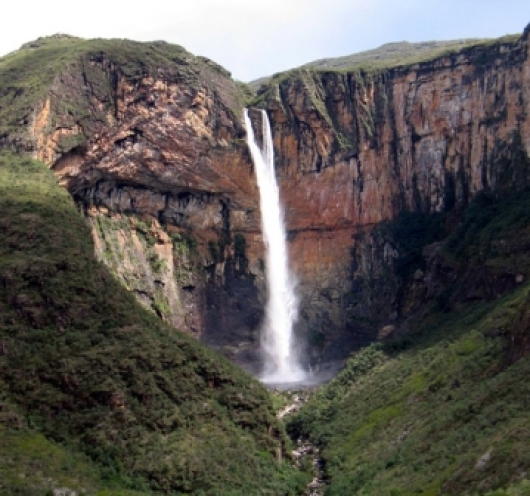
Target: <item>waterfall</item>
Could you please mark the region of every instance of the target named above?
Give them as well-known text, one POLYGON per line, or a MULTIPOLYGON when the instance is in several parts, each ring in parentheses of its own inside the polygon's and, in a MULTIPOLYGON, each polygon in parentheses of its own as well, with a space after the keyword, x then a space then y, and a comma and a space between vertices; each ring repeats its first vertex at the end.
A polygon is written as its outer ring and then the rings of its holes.
POLYGON ((268 293, 265 320, 261 336, 261 344, 264 356, 264 373, 261 381, 271 383, 285 383, 302 381, 306 375, 300 366, 294 345, 293 326, 298 316, 298 303, 295 293, 295 285, 289 269, 283 211, 280 203, 279 190, 275 175, 273 143, 269 120, 266 112, 261 110, 263 133, 263 146, 261 151, 256 143, 247 108, 244 112, 247 140, 255 168, 260 195, 262 230, 266 253, 266 276, 268 293))

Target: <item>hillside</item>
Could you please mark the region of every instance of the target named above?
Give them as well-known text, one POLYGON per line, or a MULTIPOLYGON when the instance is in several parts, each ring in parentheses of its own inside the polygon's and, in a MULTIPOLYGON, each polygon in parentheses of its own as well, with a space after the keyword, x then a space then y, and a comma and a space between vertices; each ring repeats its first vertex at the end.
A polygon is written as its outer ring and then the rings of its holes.
MULTIPOLYGON (((68 486, 82 494, 301 494, 308 476, 291 468, 290 444, 264 387, 199 340, 256 374, 260 371, 260 332, 266 283, 257 185, 240 117, 249 92, 216 63, 164 42, 139 43, 127 40, 87 40, 58 35, 34 41, 0 60, 0 437, 0 492, 29 495, 68 486)), ((293 270, 296 274, 300 313, 296 331, 304 344, 305 364, 316 370, 341 363, 355 350, 341 373, 288 422, 291 438, 306 437, 321 448, 330 495, 361 494, 524 494, 528 487, 528 322, 530 266, 530 25, 520 37, 447 43, 394 44, 363 54, 275 75, 251 103, 269 112, 293 270)))
MULTIPOLYGON (((439 41, 429 41, 413 43, 407 41, 388 43, 374 49, 338 57, 320 59, 304 64, 296 69, 301 70, 305 69, 323 71, 335 71, 382 70, 400 66, 405 66, 428 61, 450 54, 457 54, 461 49, 476 46, 484 46, 490 43, 502 40, 507 42, 516 40, 519 35, 508 35, 498 40, 488 39, 470 39, 439 41)), ((248 83, 255 91, 272 78, 277 78, 281 73, 268 77, 260 78, 248 83)))
POLYGON ((291 494, 300 482, 289 467, 277 461, 285 446, 285 438, 276 419, 266 390, 243 372, 192 339, 164 325, 158 318, 143 309, 94 257, 94 248, 85 220, 80 216, 67 192, 58 186, 52 173, 36 161, 4 153, 0 157, 0 365, 2 451, 0 457, 11 460, 25 479, 3 470, 0 493, 31 494, 72 482, 79 468, 76 485, 102 489, 106 487, 179 493, 232 494, 268 492, 291 494), (49 453, 54 463, 42 465, 38 474, 32 473, 35 462, 49 453), (61 462, 69 472, 70 480, 60 469, 61 462), (62 449, 79 455, 63 455, 62 449), (59 445, 50 444, 39 433, 59 445))
POLYGON ((260 230, 257 189, 244 140, 244 130, 240 118, 246 91, 244 86, 232 80, 228 72, 210 60, 192 55, 179 46, 160 42, 141 43, 128 40, 87 40, 57 35, 32 42, 0 60, 0 146, 31 154, 53 169, 61 185, 68 190, 91 224, 97 256, 142 304, 169 324, 196 337, 255 369, 261 311, 256 280, 263 281, 263 270, 259 268, 258 257, 263 248, 259 235, 238 245, 246 250, 236 250, 235 240, 260 230), (194 247, 193 261, 185 260, 182 251, 188 243, 194 247), (233 295, 247 295, 248 304, 242 305, 233 295), (250 337, 248 346, 241 346, 240 336, 250 337), (254 252, 252 263, 244 262, 254 252))
POLYGON ((484 46, 490 43, 502 40, 506 42, 516 40, 520 35, 512 35, 497 39, 469 39, 412 43, 405 41, 385 44, 375 49, 340 57, 319 59, 303 65, 300 68, 307 68, 329 70, 384 69, 404 65, 409 65, 439 58, 447 54, 458 53, 461 49, 473 46, 484 46))
MULTIPOLYGON (((483 196, 472 202, 456 230, 437 246, 438 257, 427 270, 427 276, 437 285, 436 274, 446 274, 446 283, 435 300, 423 306, 398 333, 355 353, 335 379, 317 392, 287 426, 294 439, 308 437, 321 448, 329 484, 325 494, 455 495, 470 494, 525 495, 530 487, 527 475, 530 464, 527 447, 530 440, 530 426, 528 414, 530 359, 529 335, 530 284, 519 277, 519 286, 502 296, 515 270, 525 274, 529 262, 526 250, 530 236, 530 192, 526 190, 508 199, 483 196), (486 291, 498 292, 493 301, 486 291), (457 278, 450 276, 455 270, 460 272, 457 278)), ((402 263, 411 263, 413 259, 407 253, 402 263)))

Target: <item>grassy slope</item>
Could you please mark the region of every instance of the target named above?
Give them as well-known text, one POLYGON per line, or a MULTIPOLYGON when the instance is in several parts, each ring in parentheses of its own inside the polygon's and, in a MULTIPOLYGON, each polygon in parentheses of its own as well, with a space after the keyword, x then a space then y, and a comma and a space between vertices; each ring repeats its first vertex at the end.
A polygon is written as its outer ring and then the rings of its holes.
MULTIPOLYGON (((42 434, 19 423, 21 418, 18 414, 19 420, 15 428, 4 425, 0 422, 0 494, 24 496, 46 495, 55 489, 66 488, 75 491, 79 494, 95 494, 99 496, 138 496, 147 493, 123 488, 123 484, 107 480, 105 472, 102 467, 88 459, 85 455, 68 449, 46 438, 42 434)), ((4 422, 7 410, 5 403, 1 403, 4 422)), ((9 413, 12 422, 16 414, 12 409, 9 413)))
MULTIPOLYGON (((4 154, 0 156, 0 389, 22 414, 23 423, 37 429, 47 437, 89 455, 97 464, 97 473, 121 487, 207 494, 287 494, 300 482, 287 466, 279 467, 273 456, 282 439, 281 432, 272 440, 270 433, 279 430, 266 390, 230 363, 186 336, 171 330, 139 306, 132 295, 126 292, 93 257, 93 246, 85 222, 77 212, 67 192, 58 187, 52 174, 43 165, 31 160, 4 154)), ((30 430, 28 436, 38 435, 30 430)))
MULTIPOLYGON (((530 466, 530 418, 528 414, 530 387, 527 379, 530 372, 530 358, 522 356, 528 344, 530 313, 530 284, 526 285, 495 301, 458 306, 451 314, 434 310, 420 322, 414 323, 411 333, 386 344, 376 344, 354 355, 345 368, 330 384, 321 389, 290 423, 288 429, 294 436, 310 435, 322 448, 331 482, 326 495, 360 494, 402 495, 473 494, 529 494, 530 485, 524 478, 530 466), (501 489, 513 486, 506 492, 501 489)), ((513 198, 501 201, 483 196, 471 205, 460 227, 446 242, 446 255, 455 263, 469 264, 469 270, 463 277, 470 277, 484 264, 512 273, 517 261, 498 249, 506 243, 527 246, 530 222, 527 207, 530 201, 530 193, 524 192, 513 198)), ((519 269, 526 274, 526 257, 524 261, 519 269)))
POLYGON ((341 57, 320 59, 303 65, 302 68, 306 68, 328 70, 383 69, 432 60, 448 54, 455 53, 464 48, 499 42, 511 42, 518 39, 520 35, 512 35, 497 39, 470 39, 443 41, 432 41, 416 43, 402 42, 385 44, 375 49, 341 57))
POLYGON ((271 82, 277 82, 284 79, 291 74, 302 70, 347 72, 352 71, 379 71, 396 67, 431 61, 446 55, 457 53, 462 49, 477 46, 485 46, 497 43, 507 43, 516 41, 520 35, 511 35, 496 39, 472 39, 410 43, 406 41, 386 44, 374 49, 340 57, 319 59, 303 65, 296 69, 276 74, 271 77, 264 77, 248 83, 255 91, 262 85, 271 82))

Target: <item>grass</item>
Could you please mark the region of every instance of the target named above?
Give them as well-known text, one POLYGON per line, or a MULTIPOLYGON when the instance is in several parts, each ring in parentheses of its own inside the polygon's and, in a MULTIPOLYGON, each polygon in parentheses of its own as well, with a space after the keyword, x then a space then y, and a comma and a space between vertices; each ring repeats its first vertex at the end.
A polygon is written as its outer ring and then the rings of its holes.
POLYGON ((451 315, 435 315, 417 327, 416 333, 400 343, 376 344, 354 355, 345 368, 330 384, 317 393, 289 423, 288 428, 293 436, 308 435, 323 449, 322 453, 331 482, 326 495, 361 494, 469 494, 480 494, 518 482, 521 474, 530 467, 530 458, 525 447, 530 443, 530 423, 527 413, 530 390, 526 378, 530 370, 530 359, 524 358, 507 367, 505 357, 507 346, 506 338, 492 333, 495 328, 509 329, 517 312, 529 304, 529 288, 523 288, 504 299, 488 304, 478 304, 451 315), (478 460, 488 452, 487 460, 483 467, 477 468, 478 460), (404 346, 406 350, 393 351, 404 346))
POLYGON ((494 44, 511 44, 519 39, 521 35, 509 35, 498 39, 470 39, 443 41, 432 41, 416 43, 400 42, 386 44, 374 49, 342 57, 322 59, 305 64, 303 68, 330 70, 379 70, 402 66, 408 66, 420 63, 432 61, 438 58, 457 53, 463 49, 480 46, 490 46, 494 44))
POLYGON ((127 489, 104 480, 104 475, 100 467, 81 453, 73 452, 58 444, 51 441, 38 432, 25 426, 19 426, 15 429, 7 427, 0 423, 0 436, 2 440, 0 454, 0 493, 13 495, 28 496, 52 494, 53 490, 66 488, 79 494, 103 496, 109 494, 116 496, 132 496, 151 493, 146 490, 141 492, 127 489))
POLYGON ((519 33, 495 39, 471 39, 440 41, 432 41, 413 43, 405 41, 385 44, 377 48, 345 56, 332 58, 325 58, 310 62, 299 67, 282 73, 277 73, 270 77, 264 77, 250 83, 251 87, 256 90, 262 86, 271 83, 278 83, 292 76, 304 71, 325 72, 377 72, 384 71, 398 67, 405 67, 423 63, 429 63, 443 57, 456 54, 467 49, 482 48, 486 49, 497 48, 501 45, 514 44, 520 37, 519 33))
POLYGON ((476 39, 445 42, 429 42, 413 44, 407 42, 388 44, 374 50, 336 59, 326 59, 255 81, 251 85, 258 92, 248 105, 255 107, 268 107, 280 96, 282 105, 289 105, 284 99, 294 91, 305 94, 304 106, 308 112, 314 112, 326 123, 334 137, 333 143, 334 151, 347 151, 358 154, 360 142, 370 142, 376 147, 381 138, 382 122, 392 122, 392 110, 388 105, 392 92, 392 81, 395 75, 414 70, 432 70, 436 61, 446 57, 464 56, 479 74, 499 61, 510 63, 511 58, 520 56, 514 50, 509 57, 504 50, 507 45, 514 46, 521 35, 511 35, 497 39, 476 39), (331 92, 335 96, 342 95, 346 102, 353 101, 351 112, 356 115, 356 128, 345 127, 337 117, 337 102, 330 98, 331 92), (367 104, 362 100, 368 97, 367 104))
POLYGON ((21 414, 23 420, 39 438, 55 443, 62 450, 84 454, 97 470, 98 481, 126 490, 205 494, 293 494, 305 484, 305 477, 275 459, 278 449, 285 449, 286 440, 278 423, 268 393, 261 385, 224 359, 192 339, 166 326, 155 316, 140 307, 134 298, 94 259, 92 242, 86 225, 67 193, 58 186, 52 173, 38 162, 5 153, 0 156, 0 389, 21 414))
MULTIPOLYGON (((446 254, 454 259, 463 259, 475 261, 496 258, 510 252, 512 247, 517 244, 527 244, 530 240, 527 233, 530 222, 530 194, 528 190, 513 192, 501 201, 492 193, 480 193, 474 200, 466 211, 462 221, 456 230, 448 239, 444 250, 446 254)), ((520 264, 521 260, 518 256, 513 262, 520 264)), ((521 251, 525 251, 523 246, 521 251)))
MULTIPOLYGON (((527 355, 530 330, 530 284, 512 284, 518 272, 527 281, 530 269, 526 253, 528 248, 530 191, 522 190, 504 198, 482 193, 467 208, 458 227, 445 241, 440 253, 442 270, 453 271, 457 280, 450 283, 453 305, 440 307, 437 300, 423 303, 422 318, 409 319, 409 331, 390 341, 375 344, 353 355, 336 378, 316 393, 302 409, 290 419, 287 429, 293 438, 310 437, 321 449, 330 483, 326 495, 361 494, 428 495, 451 494, 529 494, 525 474, 530 468, 530 456, 526 448, 530 440, 530 420, 528 416, 530 359, 527 355), (472 304, 455 297, 465 295, 481 281, 477 274, 489 271, 482 300, 472 304)), ((419 216, 401 224, 383 226, 388 234, 402 238, 403 263, 396 264, 405 283, 420 259, 421 240, 434 234, 433 227, 444 219, 433 217, 434 223, 426 222, 426 217, 419 216)))

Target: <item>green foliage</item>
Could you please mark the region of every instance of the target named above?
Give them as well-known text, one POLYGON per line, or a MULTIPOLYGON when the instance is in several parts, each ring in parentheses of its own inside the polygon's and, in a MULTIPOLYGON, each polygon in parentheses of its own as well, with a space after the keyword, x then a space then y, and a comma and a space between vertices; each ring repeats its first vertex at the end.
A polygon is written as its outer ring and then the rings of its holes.
MULTIPOLYGON (((530 192, 522 189, 505 197, 484 193, 478 195, 464 212, 460 224, 444 242, 440 255, 443 269, 457 274, 437 296, 432 311, 419 321, 409 321, 410 332, 388 342, 376 344, 354 355, 340 374, 317 394, 289 423, 288 430, 293 436, 309 436, 322 447, 331 484, 327 494, 485 494, 519 494, 518 479, 530 463, 525 447, 530 439, 530 425, 526 414, 528 389, 524 378, 530 371, 530 359, 526 357, 528 337, 529 286, 521 287, 511 294, 505 292, 513 287, 516 273, 526 279, 530 270, 527 248, 530 241, 530 192), (486 293, 498 297, 490 303, 450 305, 453 294, 478 296, 481 285, 486 285, 486 293)), ((394 241, 400 254, 396 267, 405 278, 422 265, 422 247, 441 238, 444 215, 407 214, 396 222, 382 225, 382 236, 394 241)))
POLYGON ((371 70, 378 70, 401 66, 406 66, 429 61, 445 56, 458 53, 463 49, 482 46, 486 48, 493 45, 514 43, 520 36, 515 34, 497 39, 469 39, 449 41, 434 41, 414 43, 404 42, 390 43, 374 49, 347 56, 328 59, 322 59, 303 65, 304 68, 332 70, 354 70, 358 69, 371 70))
POLYGON ((84 220, 77 212, 67 192, 59 187, 53 175, 42 163, 3 153, 0 157, 0 351, 0 390, 23 411, 30 425, 68 450, 87 453, 96 468, 96 478, 119 488, 208 495, 227 494, 295 494, 305 483, 286 463, 280 467, 275 459, 276 451, 284 442, 268 393, 261 385, 217 354, 205 348, 196 341, 166 326, 155 316, 141 308, 133 297, 94 258, 91 238, 84 220))
POLYGON ((239 233, 235 235, 234 240, 234 248, 236 257, 246 257, 246 239, 243 235, 239 233))
POLYGON ((182 249, 189 252, 190 255, 195 255, 197 252, 198 242, 194 235, 190 233, 186 232, 176 233, 170 235, 175 249, 180 252, 182 249))
POLYGON ((271 83, 278 83, 292 76, 297 70, 304 69, 321 72, 324 71, 349 72, 359 71, 372 72, 378 72, 402 66, 408 66, 420 63, 428 63, 444 56, 455 55, 462 51, 476 49, 475 63, 479 64, 488 62, 492 58, 499 56, 498 47, 507 44, 513 44, 519 39, 521 35, 510 35, 495 39, 472 39, 441 41, 432 41, 416 43, 400 42, 386 44, 374 49, 342 57, 320 59, 303 65, 299 69, 295 69, 256 80, 249 84, 255 91, 262 86, 271 83))
POLYGON ((211 259, 212 259, 213 263, 219 263, 222 261, 223 257, 222 253, 220 249, 219 243, 216 242, 212 240, 211 239, 208 243, 208 247, 211 259))
POLYGON ((519 192, 514 192, 507 197, 500 199, 491 193, 480 192, 466 210, 462 221, 456 230, 448 239, 445 245, 444 252, 449 256, 470 261, 480 261, 499 256, 508 251, 514 240, 527 236, 526 232, 530 222, 530 190, 526 190, 519 192))
POLYGON ((165 268, 166 268, 165 261, 159 257, 157 253, 153 252, 151 252, 148 257, 148 261, 151 266, 152 269, 154 274, 158 274, 162 273, 165 268))
POLYGON ((516 484, 505 489, 501 489, 494 491, 486 493, 486 496, 528 496, 530 493, 530 481, 527 479, 523 479, 520 483, 516 484))
POLYGON ((412 332, 386 344, 375 344, 353 355, 344 368, 332 382, 320 389, 288 423, 288 430, 292 436, 310 436, 321 448, 328 475, 332 479, 325 495, 366 494, 481 494, 516 483, 521 473, 530 468, 530 459, 526 447, 530 441, 530 423, 527 413, 527 400, 530 390, 526 378, 530 371, 530 359, 526 357, 508 366, 506 360, 507 341, 497 329, 510 329, 517 314, 528 305, 530 288, 524 287, 509 296, 488 304, 482 303, 462 308, 458 313, 444 314, 433 313, 414 325, 412 332))
POLYGON ((139 219, 134 220, 135 229, 137 233, 144 241, 148 248, 152 248, 156 243, 156 238, 152 232, 151 226, 145 222, 139 219))
POLYGON ((53 489, 66 488, 75 491, 81 495, 86 494, 132 496, 152 493, 146 489, 141 492, 123 488, 104 479, 101 467, 91 461, 85 456, 76 452, 69 451, 65 447, 52 442, 36 431, 19 425, 16 429, 5 427, 0 421, 0 436, 2 440, 0 455, 0 494, 32 496, 36 494, 53 494, 53 489))

